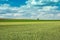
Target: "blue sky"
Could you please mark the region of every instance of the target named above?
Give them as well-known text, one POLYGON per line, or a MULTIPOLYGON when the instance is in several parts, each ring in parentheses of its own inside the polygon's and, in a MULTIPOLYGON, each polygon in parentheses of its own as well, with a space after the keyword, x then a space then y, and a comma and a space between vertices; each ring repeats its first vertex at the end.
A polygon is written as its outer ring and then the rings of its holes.
POLYGON ((0 18, 10 18, 23 19, 38 19, 36 18, 43 19, 60 19, 60 0, 0 0, 0 18))
POLYGON ((14 7, 14 6, 18 7, 22 5, 26 5, 26 3, 24 3, 28 0, 0 0, 0 4, 9 4, 9 5, 14 7))

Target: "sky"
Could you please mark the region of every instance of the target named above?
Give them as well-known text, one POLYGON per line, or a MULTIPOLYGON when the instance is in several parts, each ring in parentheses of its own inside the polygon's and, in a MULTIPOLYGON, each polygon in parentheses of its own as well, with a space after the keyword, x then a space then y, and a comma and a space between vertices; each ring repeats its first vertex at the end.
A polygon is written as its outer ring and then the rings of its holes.
POLYGON ((51 19, 56 20, 60 20, 60 0, 0 0, 0 18, 8 18, 21 19, 38 19, 36 18, 42 19, 46 19, 50 20, 51 19))

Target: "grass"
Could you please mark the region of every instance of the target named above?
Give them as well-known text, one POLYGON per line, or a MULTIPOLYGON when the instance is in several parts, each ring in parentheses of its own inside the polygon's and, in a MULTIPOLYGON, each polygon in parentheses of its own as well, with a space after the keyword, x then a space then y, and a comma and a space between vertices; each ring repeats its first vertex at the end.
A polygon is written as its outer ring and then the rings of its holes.
POLYGON ((60 40, 60 21, 55 21, 57 22, 53 21, 45 21, 33 22, 29 21, 31 22, 0 22, 0 40, 60 40))

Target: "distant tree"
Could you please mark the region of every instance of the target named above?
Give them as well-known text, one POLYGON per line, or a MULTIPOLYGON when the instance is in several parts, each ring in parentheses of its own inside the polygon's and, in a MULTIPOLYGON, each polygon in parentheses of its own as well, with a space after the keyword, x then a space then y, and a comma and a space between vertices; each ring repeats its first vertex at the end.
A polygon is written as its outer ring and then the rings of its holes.
POLYGON ((36 19, 39 20, 39 18, 36 19))

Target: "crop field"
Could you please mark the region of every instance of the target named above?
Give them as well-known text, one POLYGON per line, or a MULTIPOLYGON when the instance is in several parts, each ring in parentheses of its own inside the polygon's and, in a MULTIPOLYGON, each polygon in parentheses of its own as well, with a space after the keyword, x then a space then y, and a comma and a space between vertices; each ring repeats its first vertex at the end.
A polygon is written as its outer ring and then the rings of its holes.
POLYGON ((31 22, 0 22, 0 40, 60 40, 60 21, 37 21, 39 22, 35 21, 37 22, 29 21, 31 22))

